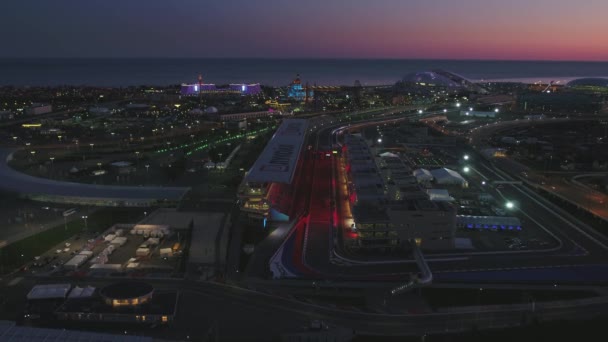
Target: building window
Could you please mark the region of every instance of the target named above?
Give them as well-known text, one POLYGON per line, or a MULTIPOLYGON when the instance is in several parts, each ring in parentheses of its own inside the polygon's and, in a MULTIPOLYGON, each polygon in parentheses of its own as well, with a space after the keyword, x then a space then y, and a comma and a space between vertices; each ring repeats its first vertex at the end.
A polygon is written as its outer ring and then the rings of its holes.
POLYGON ((164 323, 168 322, 168 317, 166 316, 162 316, 161 321, 162 319, 163 324, 164 323))

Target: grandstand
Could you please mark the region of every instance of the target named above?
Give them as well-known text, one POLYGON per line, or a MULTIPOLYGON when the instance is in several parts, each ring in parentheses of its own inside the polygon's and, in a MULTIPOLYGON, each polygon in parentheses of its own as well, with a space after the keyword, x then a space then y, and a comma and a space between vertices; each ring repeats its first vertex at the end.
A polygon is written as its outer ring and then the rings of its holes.
POLYGON ((301 163, 301 155, 309 120, 303 119, 285 119, 254 164, 244 178, 238 193, 242 211, 247 212, 249 217, 254 219, 278 221, 288 221, 291 216, 290 212, 294 191, 293 182, 297 178, 296 171, 301 163))

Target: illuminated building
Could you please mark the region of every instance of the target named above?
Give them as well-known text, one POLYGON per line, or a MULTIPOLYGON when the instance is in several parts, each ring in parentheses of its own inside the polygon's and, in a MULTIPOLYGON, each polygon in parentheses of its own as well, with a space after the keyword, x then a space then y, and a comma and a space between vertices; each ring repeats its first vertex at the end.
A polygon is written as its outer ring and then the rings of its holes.
POLYGON ((238 195, 242 211, 246 213, 249 218, 255 220, 289 221, 294 187, 294 178, 298 178, 295 173, 301 163, 300 155, 305 138, 308 121, 304 119, 286 119, 277 130, 273 137, 244 178, 239 188, 238 195))
POLYGON ((307 102, 313 100, 314 92, 307 84, 304 88, 300 79, 300 75, 298 73, 296 77, 289 87, 288 92, 288 98, 293 99, 299 101, 303 101, 307 102))
POLYGON ((146 303, 151 300, 155 289, 149 284, 141 282, 129 281, 131 282, 122 282, 109 285, 103 288, 100 292, 101 297, 103 298, 106 304, 113 307, 130 306, 138 306, 146 303))
POLYGON ((345 169, 348 193, 344 195, 352 209, 352 231, 357 233, 356 247, 362 249, 387 248, 391 249, 407 246, 410 240, 415 240, 425 249, 453 249, 456 224, 456 209, 449 203, 430 200, 428 194, 417 183, 411 169, 398 158, 387 155, 378 159, 364 139, 355 135, 346 135, 343 150, 346 164, 345 169))
POLYGON ((193 96, 205 94, 222 94, 245 95, 256 95, 262 92, 261 87, 259 83, 253 84, 231 84, 227 87, 219 87, 214 84, 194 83, 196 84, 182 84, 180 94, 186 96, 193 96))

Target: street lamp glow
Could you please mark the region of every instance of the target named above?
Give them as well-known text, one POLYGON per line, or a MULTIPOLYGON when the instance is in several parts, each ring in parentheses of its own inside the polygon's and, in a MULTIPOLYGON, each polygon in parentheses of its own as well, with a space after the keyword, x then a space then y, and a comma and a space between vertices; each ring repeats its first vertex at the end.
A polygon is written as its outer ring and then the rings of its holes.
POLYGON ((510 201, 509 200, 506 204, 506 208, 509 209, 513 209, 514 207, 514 203, 510 201))
POLYGON ((422 114, 424 112, 421 110, 422 109, 418 110, 418 114, 422 114))
POLYGON ((456 105, 456 107, 459 107, 457 108, 461 107, 461 103, 459 102, 457 102, 456 105))
POLYGON ((486 182, 484 181, 483 180, 481 184, 483 185, 486 185, 486 182))
POLYGON ((463 159, 465 160, 469 160, 469 155, 464 155, 463 159))
POLYGON ((446 113, 447 113, 447 109, 443 109, 443 112, 446 113))
POLYGON ((378 143, 382 143, 382 139, 380 138, 378 138, 377 141, 378 143))
POLYGON ((495 108, 494 112, 495 111, 497 114, 499 112, 499 108, 495 108))
POLYGON ((465 166, 463 169, 464 172, 467 173, 470 171, 470 168, 465 166))

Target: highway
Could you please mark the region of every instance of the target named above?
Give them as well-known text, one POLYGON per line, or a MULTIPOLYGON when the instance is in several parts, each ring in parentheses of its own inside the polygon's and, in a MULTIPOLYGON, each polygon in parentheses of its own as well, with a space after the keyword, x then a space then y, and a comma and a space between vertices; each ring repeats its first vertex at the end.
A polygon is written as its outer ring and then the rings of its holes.
MULTIPOLYGON (((542 302, 502 306, 468 307, 455 308, 428 313, 410 313, 392 314, 362 311, 358 309, 347 310, 336 306, 311 304, 279 292, 284 290, 281 283, 277 282, 276 287, 265 285, 263 292, 218 283, 175 279, 147 279, 156 290, 178 290, 180 294, 175 322, 170 331, 164 331, 170 336, 158 336, 166 338, 199 340, 209 332, 210 327, 217 326, 221 338, 234 338, 254 340, 267 339, 271 336, 305 330, 305 326, 313 319, 323 320, 333 327, 344 327, 359 334, 384 336, 413 335, 452 332, 498 327, 518 326, 537 317, 540 321, 577 318, 583 319, 608 312, 608 297, 601 297, 565 302, 542 302), (234 325, 238 321, 238 330, 234 325)), ((94 279, 85 283, 100 287, 116 280, 94 279)), ((57 278, 53 282, 75 282, 67 276, 65 279, 57 278)))

